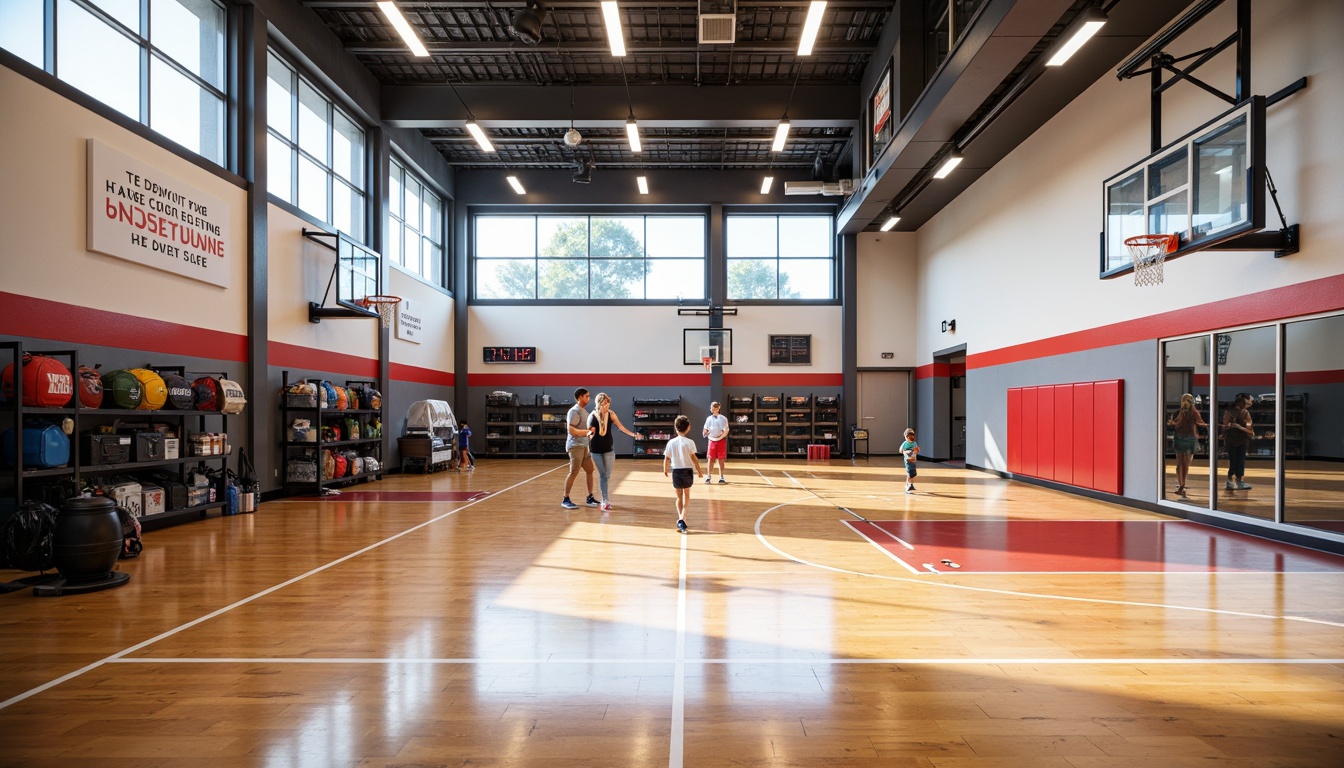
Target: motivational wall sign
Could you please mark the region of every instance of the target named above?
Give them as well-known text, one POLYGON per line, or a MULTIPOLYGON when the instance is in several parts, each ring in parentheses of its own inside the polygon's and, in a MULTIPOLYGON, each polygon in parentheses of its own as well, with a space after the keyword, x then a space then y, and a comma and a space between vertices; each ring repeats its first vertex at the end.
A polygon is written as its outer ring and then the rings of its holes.
POLYGON ((421 308, 419 302, 404 298, 397 306, 397 313, 396 338, 418 344, 421 343, 421 337, 423 320, 421 308))
POLYGON ((88 249, 93 251, 226 288, 230 286, 230 257, 236 257, 235 246, 230 241, 230 211, 222 201, 162 171, 130 157, 95 140, 88 139, 88 249))

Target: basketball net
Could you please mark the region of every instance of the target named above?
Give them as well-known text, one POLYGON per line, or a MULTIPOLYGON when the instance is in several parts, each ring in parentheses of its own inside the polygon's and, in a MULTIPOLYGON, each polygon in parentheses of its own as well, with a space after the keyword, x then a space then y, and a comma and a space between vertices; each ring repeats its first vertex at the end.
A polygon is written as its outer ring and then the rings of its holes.
POLYGON ((385 295, 370 295, 359 301, 365 308, 377 312, 382 328, 390 328, 395 317, 397 308, 401 301, 400 297, 385 295))
POLYGON ((702 356, 702 363, 706 371, 708 372, 712 371, 712 367, 714 362, 714 358, 707 356, 702 356))
POLYGON ((1167 254, 1176 250, 1179 241, 1177 235, 1159 234, 1150 234, 1126 238, 1124 242, 1129 251, 1133 265, 1134 282, 1136 286, 1145 286, 1161 284, 1164 280, 1164 261, 1167 254))

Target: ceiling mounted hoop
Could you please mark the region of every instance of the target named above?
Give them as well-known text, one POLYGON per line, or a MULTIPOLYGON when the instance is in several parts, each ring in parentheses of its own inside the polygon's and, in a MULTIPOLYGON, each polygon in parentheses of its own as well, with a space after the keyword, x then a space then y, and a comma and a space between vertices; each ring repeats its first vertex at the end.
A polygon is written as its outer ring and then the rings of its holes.
POLYGON ((359 300, 360 304, 371 311, 376 312, 380 320, 381 327, 390 328, 393 320, 396 315, 397 307, 402 300, 399 296, 387 295, 371 295, 359 300))
POLYGON ((1172 234, 1147 234, 1126 238, 1124 242, 1129 251, 1133 266, 1134 281, 1136 286, 1158 285, 1164 282, 1164 261, 1167 254, 1175 251, 1179 243, 1179 236, 1172 234))

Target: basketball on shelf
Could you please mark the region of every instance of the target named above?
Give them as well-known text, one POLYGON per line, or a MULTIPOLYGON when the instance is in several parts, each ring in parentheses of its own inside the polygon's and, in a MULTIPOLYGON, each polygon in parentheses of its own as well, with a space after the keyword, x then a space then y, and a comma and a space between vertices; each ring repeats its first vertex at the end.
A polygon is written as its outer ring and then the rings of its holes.
POLYGON ((398 305, 401 301, 400 297, 385 295, 369 295, 359 301, 364 308, 377 313, 380 319, 380 323, 383 328, 390 328, 395 317, 398 305))
POLYGON ((1124 242, 1129 251, 1132 260, 1135 286, 1160 285, 1164 279, 1163 267, 1166 255, 1175 251, 1179 243, 1179 236, 1172 234, 1147 234, 1126 238, 1124 242))

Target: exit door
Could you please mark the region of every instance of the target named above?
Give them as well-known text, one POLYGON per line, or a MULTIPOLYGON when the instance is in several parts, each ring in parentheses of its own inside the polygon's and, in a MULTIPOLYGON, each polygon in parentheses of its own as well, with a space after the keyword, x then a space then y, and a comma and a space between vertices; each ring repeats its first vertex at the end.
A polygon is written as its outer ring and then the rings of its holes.
POLYGON ((910 397, 910 371, 874 371, 859 371, 857 378, 857 427, 869 429, 869 450, 872 455, 895 455, 899 453, 899 446, 904 440, 904 429, 913 425, 910 397))

